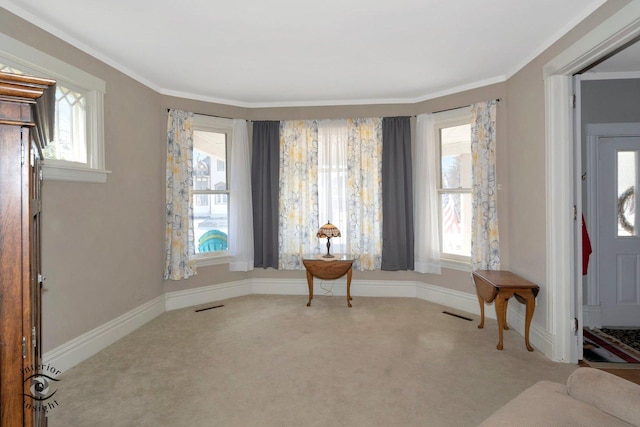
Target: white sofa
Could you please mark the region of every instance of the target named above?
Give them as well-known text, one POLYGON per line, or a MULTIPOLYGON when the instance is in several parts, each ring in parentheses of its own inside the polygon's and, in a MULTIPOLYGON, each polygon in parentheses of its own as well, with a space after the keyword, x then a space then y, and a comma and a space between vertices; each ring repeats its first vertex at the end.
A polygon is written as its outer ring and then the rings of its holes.
POLYGON ((640 385, 631 382, 606 372, 594 368, 580 367, 568 379, 566 385, 547 381, 541 381, 528 388, 497 411, 482 423, 481 427, 508 426, 537 426, 605 426, 609 427, 620 426, 640 426, 640 385))

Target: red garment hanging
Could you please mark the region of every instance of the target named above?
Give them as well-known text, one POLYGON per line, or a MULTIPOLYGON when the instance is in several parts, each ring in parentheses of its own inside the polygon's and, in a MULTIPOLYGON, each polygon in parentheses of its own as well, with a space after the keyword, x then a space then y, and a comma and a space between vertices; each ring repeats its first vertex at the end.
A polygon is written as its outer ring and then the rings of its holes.
POLYGON ((590 255, 592 252, 592 248, 590 240, 584 218, 584 215, 582 215, 582 274, 587 275, 589 261, 590 255))

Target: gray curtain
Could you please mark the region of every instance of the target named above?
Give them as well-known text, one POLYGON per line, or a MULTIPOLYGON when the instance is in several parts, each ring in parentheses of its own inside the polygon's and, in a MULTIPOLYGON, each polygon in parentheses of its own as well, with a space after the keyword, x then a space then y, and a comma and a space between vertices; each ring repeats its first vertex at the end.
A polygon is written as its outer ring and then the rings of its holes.
POLYGON ((253 123, 252 150, 252 175, 251 179, 252 191, 254 245, 254 268, 278 268, 278 247, 279 201, 279 168, 280 158, 279 153, 280 123, 276 121, 260 121, 253 123))
POLYGON ((382 255, 381 270, 414 270, 414 238, 411 141, 410 117, 391 117, 382 119, 383 144, 382 165, 382 207, 383 215, 382 226, 383 230, 382 255))

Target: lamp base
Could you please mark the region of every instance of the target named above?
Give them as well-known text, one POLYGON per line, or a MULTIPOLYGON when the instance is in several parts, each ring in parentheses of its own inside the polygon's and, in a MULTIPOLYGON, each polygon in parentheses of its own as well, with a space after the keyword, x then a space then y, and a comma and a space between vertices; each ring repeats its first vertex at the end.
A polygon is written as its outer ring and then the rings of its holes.
POLYGON ((327 240, 327 245, 326 243, 327 248, 327 252, 324 256, 323 254, 323 258, 334 258, 334 255, 331 255, 330 252, 330 237, 328 237, 327 240))

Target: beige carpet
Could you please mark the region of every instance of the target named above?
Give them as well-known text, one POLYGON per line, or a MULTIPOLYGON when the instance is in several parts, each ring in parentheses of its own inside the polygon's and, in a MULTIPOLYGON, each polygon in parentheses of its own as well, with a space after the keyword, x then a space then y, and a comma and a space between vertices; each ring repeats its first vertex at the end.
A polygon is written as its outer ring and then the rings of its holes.
POLYGON ((524 389, 542 379, 564 382, 577 366, 550 362, 539 352, 527 353, 522 337, 512 330, 505 331, 505 351, 496 351, 497 324, 489 319, 483 330, 477 329, 477 316, 459 313, 474 318, 471 322, 441 313, 446 308, 417 299, 403 298, 355 298, 351 309, 347 309, 345 298, 317 296, 307 308, 305 296, 269 296, 251 295, 202 306, 224 304, 224 307, 197 313, 191 308, 165 313, 128 336, 60 376, 56 398, 59 406, 49 412, 49 426, 427 426, 475 426, 524 389))

